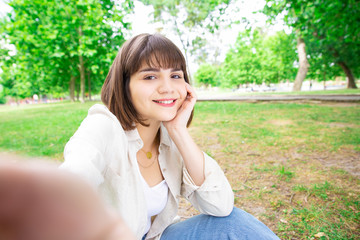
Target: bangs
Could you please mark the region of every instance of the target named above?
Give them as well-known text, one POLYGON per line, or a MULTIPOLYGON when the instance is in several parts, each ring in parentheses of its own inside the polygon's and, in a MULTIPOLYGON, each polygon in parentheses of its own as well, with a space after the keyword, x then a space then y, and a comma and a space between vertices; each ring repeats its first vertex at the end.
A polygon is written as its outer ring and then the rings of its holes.
POLYGON ((143 51, 139 51, 132 56, 136 59, 130 68, 129 70, 130 76, 136 72, 144 65, 152 68, 175 69, 181 69, 185 74, 186 70, 186 63, 184 58, 181 52, 176 45, 169 40, 163 37, 160 37, 156 35, 149 36, 147 40, 143 42, 143 46, 138 49, 143 51))

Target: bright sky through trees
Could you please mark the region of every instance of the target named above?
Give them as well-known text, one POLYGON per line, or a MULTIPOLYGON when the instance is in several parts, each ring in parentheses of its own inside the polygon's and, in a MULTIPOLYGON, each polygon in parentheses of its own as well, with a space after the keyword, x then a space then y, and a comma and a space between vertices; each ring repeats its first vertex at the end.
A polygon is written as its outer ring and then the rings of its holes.
MULTIPOLYGON (((271 34, 284 29, 288 32, 291 31, 280 21, 271 26, 266 24, 267 17, 261 13, 256 13, 257 11, 262 10, 265 4, 265 0, 239 0, 237 1, 232 1, 230 8, 239 9, 239 11, 232 11, 232 16, 228 16, 231 20, 241 20, 242 18, 246 18, 252 27, 259 27, 264 28, 267 25, 270 35, 271 34)), ((132 21, 132 34, 135 35, 141 33, 154 33, 157 29, 162 28, 161 32, 174 42, 181 48, 181 44, 177 35, 172 31, 171 26, 165 26, 158 22, 152 24, 152 19, 153 6, 146 6, 142 3, 138 1, 134 1, 135 7, 135 15, 129 16, 132 21)), ((214 44, 222 43, 222 45, 219 60, 223 61, 228 50, 235 42, 239 32, 245 30, 245 24, 234 24, 231 28, 223 29, 220 36, 221 40, 213 39, 215 37, 209 35, 208 40, 214 44)), ((194 60, 193 56, 190 56, 190 62, 189 66, 192 73, 195 73, 198 67, 194 60)))
MULTIPOLYGON (((170 28, 170 26, 164 26, 160 23, 153 23, 151 14, 153 10, 153 6, 146 6, 142 3, 138 1, 134 1, 135 6, 133 15, 129 15, 128 18, 132 24, 132 29, 129 33, 128 39, 129 37, 142 33, 153 33, 160 28, 162 29, 162 34, 166 35, 170 39, 178 46, 181 48, 180 40, 170 28)), ((252 27, 264 27, 266 24, 266 18, 264 14, 254 12, 261 10, 265 4, 265 0, 240 0, 233 2, 231 7, 240 9, 240 11, 233 14, 234 15, 229 17, 232 19, 240 19, 244 17, 249 21, 252 27)), ((222 49, 220 53, 219 60, 223 61, 228 50, 235 42, 238 35, 238 32, 244 30, 245 24, 234 24, 230 29, 224 29, 221 35, 222 49)), ((6 4, 7 0, 0 0, 0 17, 5 15, 7 12, 11 11, 11 7, 6 4)), ((271 26, 269 30, 271 32, 275 32, 287 28, 282 24, 276 24, 278 25, 271 26)), ((198 67, 193 58, 190 55, 190 71, 195 72, 198 67)))

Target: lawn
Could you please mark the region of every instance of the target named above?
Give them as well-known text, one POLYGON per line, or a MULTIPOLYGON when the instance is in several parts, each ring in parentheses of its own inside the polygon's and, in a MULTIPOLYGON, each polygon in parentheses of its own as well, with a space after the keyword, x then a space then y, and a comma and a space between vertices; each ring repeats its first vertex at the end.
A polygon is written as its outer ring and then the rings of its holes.
MULTIPOLYGON (((236 206, 249 212, 263 221, 283 239, 359 239, 360 233, 360 122, 360 105, 353 104, 267 103, 219 102, 199 102, 196 106, 194 119, 190 131, 198 145, 206 152, 217 160, 225 172, 233 188, 236 206)), ((84 104, 68 103, 44 104, 14 107, 4 106, 0 108, 0 151, 11 151, 32 156, 45 156, 61 162, 63 147, 87 114, 87 110, 94 102, 84 104)), ((180 213, 184 218, 196 214, 196 210, 182 200, 180 213)))

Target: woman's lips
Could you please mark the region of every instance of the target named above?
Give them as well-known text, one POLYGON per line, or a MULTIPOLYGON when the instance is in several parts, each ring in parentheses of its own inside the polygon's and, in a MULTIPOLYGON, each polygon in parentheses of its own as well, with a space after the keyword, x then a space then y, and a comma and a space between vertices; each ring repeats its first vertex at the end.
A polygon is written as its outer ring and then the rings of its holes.
POLYGON ((161 106, 167 107, 171 107, 175 105, 176 101, 176 99, 156 99, 158 100, 154 100, 152 101, 161 106))

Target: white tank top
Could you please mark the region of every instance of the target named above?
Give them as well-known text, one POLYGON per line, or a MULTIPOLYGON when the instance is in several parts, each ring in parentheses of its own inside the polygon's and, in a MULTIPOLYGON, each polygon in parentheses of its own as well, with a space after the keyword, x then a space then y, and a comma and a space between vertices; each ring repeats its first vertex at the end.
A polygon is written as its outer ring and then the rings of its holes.
POLYGON ((144 178, 139 170, 140 177, 142 180, 144 193, 147 206, 147 215, 148 219, 146 228, 144 234, 146 234, 149 230, 151 226, 151 217, 156 215, 160 213, 165 207, 167 202, 168 196, 168 186, 165 180, 164 180, 158 184, 152 187, 150 187, 144 178))

